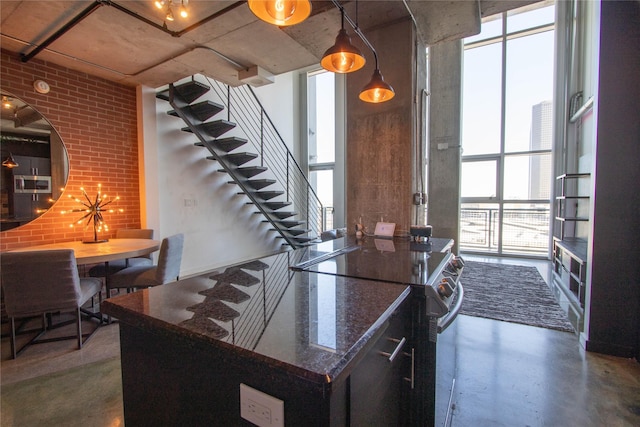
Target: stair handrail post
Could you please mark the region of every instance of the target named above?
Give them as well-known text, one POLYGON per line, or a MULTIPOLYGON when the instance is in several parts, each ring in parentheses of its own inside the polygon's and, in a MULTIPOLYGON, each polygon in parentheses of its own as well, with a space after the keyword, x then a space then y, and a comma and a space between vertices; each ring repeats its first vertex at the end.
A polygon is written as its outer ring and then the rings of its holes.
POLYGON ((227 89, 227 107, 228 105, 227 112, 227 120, 230 121, 231 121, 231 87, 230 85, 226 85, 227 89))
POLYGON ((290 173, 289 175, 290 168, 289 163, 290 155, 288 152, 287 156, 286 173, 286 187, 287 201, 290 201, 290 173))
POLYGON ((261 166, 264 166, 264 119, 265 113, 264 109, 261 108, 260 129, 261 134, 260 137, 260 150, 261 166))

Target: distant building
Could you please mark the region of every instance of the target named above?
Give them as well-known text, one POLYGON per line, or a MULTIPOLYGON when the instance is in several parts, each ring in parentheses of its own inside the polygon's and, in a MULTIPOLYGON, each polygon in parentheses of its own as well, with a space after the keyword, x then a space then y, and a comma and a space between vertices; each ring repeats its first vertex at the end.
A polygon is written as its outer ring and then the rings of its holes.
MULTIPOLYGON (((530 151, 541 150, 549 150, 552 146, 552 105, 551 101, 544 101, 532 107, 532 119, 531 124, 530 147, 530 151)), ((546 154, 542 156, 532 155, 530 162, 530 170, 529 199, 536 200, 548 200, 550 197, 552 164, 550 155, 546 154)))

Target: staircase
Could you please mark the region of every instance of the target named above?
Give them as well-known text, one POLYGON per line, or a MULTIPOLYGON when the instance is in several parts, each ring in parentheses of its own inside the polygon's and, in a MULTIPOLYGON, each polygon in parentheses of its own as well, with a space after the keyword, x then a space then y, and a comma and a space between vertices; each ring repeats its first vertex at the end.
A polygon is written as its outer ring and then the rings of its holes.
POLYGON ((322 205, 299 166, 260 103, 252 89, 248 86, 234 88, 209 79, 206 84, 193 79, 189 82, 171 86, 167 89, 157 93, 157 98, 168 101, 172 108, 167 114, 181 118, 186 125, 181 131, 193 133, 197 138, 196 146, 206 148, 206 158, 219 163, 220 171, 229 175, 229 184, 237 185, 239 194, 246 196, 249 203, 255 206, 257 214, 261 214, 286 245, 296 248, 308 245, 317 240, 322 230, 322 205), (236 136, 224 136, 234 129, 240 130, 244 137, 236 136), (214 102, 209 98, 215 98, 221 102, 214 102), (226 111, 226 117, 220 117, 226 111), (208 99, 199 102, 204 97, 208 99))

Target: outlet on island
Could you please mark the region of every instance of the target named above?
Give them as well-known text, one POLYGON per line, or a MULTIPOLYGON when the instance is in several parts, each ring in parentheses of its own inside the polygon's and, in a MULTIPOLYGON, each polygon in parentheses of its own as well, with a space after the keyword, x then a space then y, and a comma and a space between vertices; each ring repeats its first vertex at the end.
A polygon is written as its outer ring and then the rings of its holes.
POLYGON ((240 386, 240 403, 241 417, 259 427, 284 427, 284 402, 281 400, 241 383, 240 386))

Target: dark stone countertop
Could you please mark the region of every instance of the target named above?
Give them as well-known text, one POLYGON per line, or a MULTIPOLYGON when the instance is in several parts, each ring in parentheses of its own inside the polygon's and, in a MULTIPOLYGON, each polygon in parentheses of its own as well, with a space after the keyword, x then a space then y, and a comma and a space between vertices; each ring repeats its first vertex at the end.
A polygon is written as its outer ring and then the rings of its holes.
MULTIPOLYGON (((182 340, 204 348, 219 349, 263 363, 270 367, 322 384, 334 382, 387 319, 410 293, 410 286, 302 271, 294 271, 288 268, 310 254, 309 249, 282 253, 228 268, 221 272, 204 274, 177 282, 108 299, 101 304, 103 313, 115 317, 122 323, 154 334, 182 340)), ((325 252, 327 247, 339 247, 341 242, 327 242, 318 246, 314 253, 325 252)))

